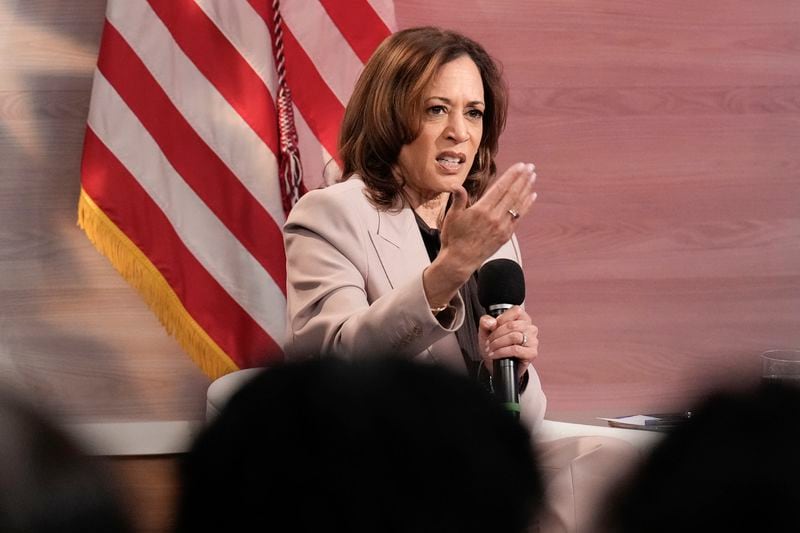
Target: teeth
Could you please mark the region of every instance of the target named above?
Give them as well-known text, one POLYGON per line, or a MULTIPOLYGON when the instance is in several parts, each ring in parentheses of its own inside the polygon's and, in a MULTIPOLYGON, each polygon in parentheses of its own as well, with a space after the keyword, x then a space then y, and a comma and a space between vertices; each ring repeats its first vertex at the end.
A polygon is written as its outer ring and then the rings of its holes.
POLYGON ((456 158, 443 156, 436 159, 445 163, 452 164, 458 164, 461 162, 459 158, 456 158))

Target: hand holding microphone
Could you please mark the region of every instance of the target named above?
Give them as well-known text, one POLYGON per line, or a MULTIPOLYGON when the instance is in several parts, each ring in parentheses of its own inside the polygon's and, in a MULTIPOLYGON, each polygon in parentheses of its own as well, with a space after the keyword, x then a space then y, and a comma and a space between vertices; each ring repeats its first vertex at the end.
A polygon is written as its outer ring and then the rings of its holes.
POLYGON ((486 263, 479 272, 478 277, 479 300, 489 314, 481 318, 479 329, 479 340, 484 356, 484 364, 492 371, 495 394, 502 403, 510 410, 519 413, 519 380, 529 365, 538 356, 538 328, 532 324, 530 317, 519 305, 524 301, 525 293, 524 277, 519 264, 508 259, 498 259, 486 263))

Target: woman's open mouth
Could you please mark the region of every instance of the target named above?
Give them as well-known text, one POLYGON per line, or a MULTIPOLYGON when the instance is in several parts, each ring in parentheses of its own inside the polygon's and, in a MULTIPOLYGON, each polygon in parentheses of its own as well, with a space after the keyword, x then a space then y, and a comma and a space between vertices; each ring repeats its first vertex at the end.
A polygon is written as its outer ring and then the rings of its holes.
POLYGON ((454 172, 459 170, 467 158, 464 154, 452 152, 443 152, 436 157, 436 161, 440 167, 447 171, 454 172))

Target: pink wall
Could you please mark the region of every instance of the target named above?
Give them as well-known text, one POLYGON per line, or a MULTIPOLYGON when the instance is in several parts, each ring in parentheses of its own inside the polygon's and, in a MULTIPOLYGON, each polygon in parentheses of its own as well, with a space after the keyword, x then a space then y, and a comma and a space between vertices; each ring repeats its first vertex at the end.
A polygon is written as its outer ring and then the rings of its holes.
POLYGON ((456 2, 397 1, 397 15, 401 27, 434 23, 458 29, 479 40, 504 64, 512 95, 510 121, 501 145, 501 167, 522 159, 537 163, 540 199, 519 232, 526 266, 528 307, 540 328, 540 369, 552 413, 575 411, 616 412, 676 406, 705 389, 711 381, 758 376, 758 352, 773 347, 800 346, 800 11, 795 2, 640 2, 616 0, 539 1, 521 2, 472 0, 456 2))

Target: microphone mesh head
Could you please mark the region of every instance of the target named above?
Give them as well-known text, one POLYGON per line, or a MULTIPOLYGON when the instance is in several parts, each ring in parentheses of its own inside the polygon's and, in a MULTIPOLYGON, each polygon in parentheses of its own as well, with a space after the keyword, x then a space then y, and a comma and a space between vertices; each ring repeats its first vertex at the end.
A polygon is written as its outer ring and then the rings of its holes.
POLYGON ((495 259, 484 264, 478 272, 478 295, 481 305, 488 309, 490 305, 505 304, 518 305, 522 304, 525 298, 525 284, 523 271, 518 263, 509 259, 495 259))

